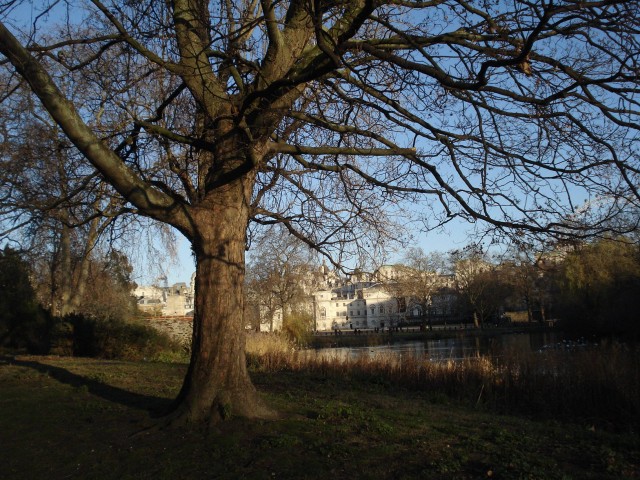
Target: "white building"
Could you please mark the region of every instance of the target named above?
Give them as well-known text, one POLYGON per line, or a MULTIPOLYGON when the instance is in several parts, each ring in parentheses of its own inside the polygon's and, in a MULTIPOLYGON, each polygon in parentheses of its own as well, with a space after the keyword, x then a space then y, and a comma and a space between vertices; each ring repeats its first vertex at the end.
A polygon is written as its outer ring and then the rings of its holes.
POLYGON ((159 286, 155 285, 149 286, 139 286, 134 290, 133 294, 137 299, 138 306, 140 310, 146 313, 157 316, 187 316, 193 313, 194 306, 194 274, 188 287, 183 281, 170 286, 159 286))
POLYGON ((426 315, 430 318, 443 318, 454 314, 455 296, 453 292, 453 275, 438 275, 433 273, 437 285, 428 300, 428 312, 422 312, 424 302, 420 302, 397 291, 398 286, 393 284, 407 272, 407 267, 400 265, 384 265, 372 274, 367 276, 360 274, 354 282, 344 278, 341 282, 332 281, 332 286, 318 289, 311 294, 316 331, 327 331, 363 329, 383 329, 411 323, 416 324, 423 322, 426 315))
MULTIPOLYGON (((307 293, 308 304, 302 305, 313 315, 315 331, 325 331, 386 328, 395 327, 401 324, 418 322, 425 317, 418 303, 408 297, 400 296, 387 286, 393 283, 407 268, 402 266, 383 266, 371 275, 359 274, 350 278, 341 277, 323 265, 320 269, 308 274, 302 289, 307 293)), ((172 286, 140 286, 133 292, 137 296, 139 309, 161 316, 185 316, 193 313, 195 272, 188 287, 185 283, 177 283, 172 286)), ((439 280, 442 286, 439 293, 433 295, 429 302, 429 314, 438 315, 448 315, 455 300, 452 293, 453 277, 441 275, 439 280)), ((260 317, 250 328, 257 328, 261 331, 278 331, 282 329, 283 312, 279 309, 269 314, 268 309, 256 307, 254 314, 260 317)))
POLYGON ((347 283, 334 289, 324 289, 313 293, 314 314, 316 331, 322 331, 383 328, 396 326, 402 314, 402 302, 395 298, 385 289, 381 283, 366 281, 367 282, 347 283))

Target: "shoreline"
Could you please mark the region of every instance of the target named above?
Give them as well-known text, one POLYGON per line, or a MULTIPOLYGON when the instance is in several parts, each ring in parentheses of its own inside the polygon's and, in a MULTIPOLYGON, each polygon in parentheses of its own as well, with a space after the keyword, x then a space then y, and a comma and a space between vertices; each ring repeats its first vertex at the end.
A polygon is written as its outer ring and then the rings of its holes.
POLYGON ((350 331, 337 334, 330 332, 317 333, 308 338, 307 347, 317 349, 323 348, 346 347, 374 346, 407 341, 425 341, 467 337, 471 338, 482 337, 492 337, 507 334, 560 332, 557 328, 539 324, 529 325, 522 325, 503 327, 491 327, 477 328, 473 327, 463 328, 440 328, 422 331, 405 329, 391 332, 387 331, 376 333, 372 331, 364 331, 357 333, 350 331))

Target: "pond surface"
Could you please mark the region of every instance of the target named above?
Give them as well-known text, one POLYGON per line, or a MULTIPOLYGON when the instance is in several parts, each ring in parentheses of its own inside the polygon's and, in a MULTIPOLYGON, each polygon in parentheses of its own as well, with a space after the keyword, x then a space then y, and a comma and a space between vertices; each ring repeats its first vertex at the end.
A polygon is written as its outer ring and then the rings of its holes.
POLYGON ((323 357, 342 359, 364 356, 373 357, 393 354, 403 357, 411 356, 436 361, 460 360, 471 357, 488 356, 496 358, 508 354, 527 353, 552 348, 575 348, 585 344, 581 342, 565 342, 561 333, 553 332, 543 333, 518 333, 497 335, 493 337, 466 337, 462 336, 448 339, 420 341, 400 341, 382 345, 359 347, 332 347, 316 349, 316 354, 323 357))

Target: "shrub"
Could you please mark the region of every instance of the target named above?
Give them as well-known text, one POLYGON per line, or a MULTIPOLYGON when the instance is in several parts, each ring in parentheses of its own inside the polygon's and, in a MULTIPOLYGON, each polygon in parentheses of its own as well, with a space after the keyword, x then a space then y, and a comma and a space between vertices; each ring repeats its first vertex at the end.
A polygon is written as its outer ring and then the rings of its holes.
POLYGON ((294 343, 289 339, 287 335, 279 333, 273 333, 249 332, 246 336, 246 345, 245 349, 248 365, 254 368, 259 368, 266 362, 270 363, 269 358, 289 358, 291 354, 295 351, 294 343))
POLYGON ((300 345, 304 345, 308 343, 308 339, 313 325, 313 317, 311 313, 301 310, 294 310, 287 313, 283 321, 283 331, 290 340, 300 345))
POLYGON ((179 343, 168 335, 142 323, 111 318, 104 318, 88 317, 80 315, 70 315, 65 318, 57 330, 62 336, 54 340, 59 345, 64 344, 64 335, 68 339, 70 333, 72 341, 72 355, 115 359, 140 360, 144 359, 170 361, 185 360, 184 351, 179 343), (71 333, 64 324, 72 326, 71 333))

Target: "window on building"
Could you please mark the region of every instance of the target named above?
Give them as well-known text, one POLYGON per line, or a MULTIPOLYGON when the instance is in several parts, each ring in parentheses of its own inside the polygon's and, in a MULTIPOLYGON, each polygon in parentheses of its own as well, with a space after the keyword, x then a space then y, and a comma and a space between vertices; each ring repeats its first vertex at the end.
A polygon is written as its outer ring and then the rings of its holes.
POLYGON ((405 312, 406 310, 406 303, 405 298, 400 298, 398 299, 399 305, 399 312, 405 312))
POLYGON ((382 306, 379 306, 379 313, 382 313, 380 314, 384 313, 384 306, 380 305, 382 306))
POLYGON ((371 310, 371 315, 374 315, 375 313, 375 307, 371 307, 370 312, 371 310))
POLYGON ((360 310, 357 310, 357 315, 360 316, 360 310))

